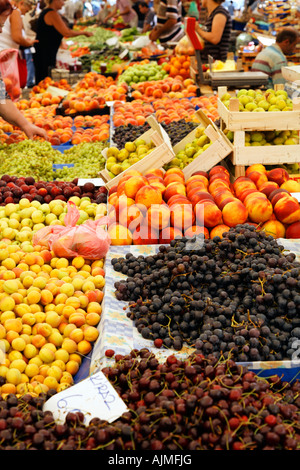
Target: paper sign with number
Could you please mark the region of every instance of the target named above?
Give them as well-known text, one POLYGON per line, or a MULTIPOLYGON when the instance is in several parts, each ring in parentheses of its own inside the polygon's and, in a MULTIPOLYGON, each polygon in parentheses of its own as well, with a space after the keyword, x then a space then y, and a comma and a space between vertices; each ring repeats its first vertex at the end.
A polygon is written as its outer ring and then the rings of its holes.
POLYGON ((88 424, 92 418, 97 417, 108 422, 112 422, 120 417, 125 412, 129 410, 114 388, 102 372, 97 372, 88 378, 73 386, 53 396, 44 403, 43 411, 51 411, 56 422, 61 423, 65 423, 65 418, 68 412, 82 412, 85 417, 84 423, 88 424))

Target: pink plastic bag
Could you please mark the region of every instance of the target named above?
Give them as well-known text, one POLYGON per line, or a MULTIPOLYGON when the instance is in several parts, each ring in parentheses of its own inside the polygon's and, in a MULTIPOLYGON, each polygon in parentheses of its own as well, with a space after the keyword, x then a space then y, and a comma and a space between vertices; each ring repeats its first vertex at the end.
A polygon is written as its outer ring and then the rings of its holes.
POLYGON ((108 234, 102 226, 108 224, 108 217, 103 217, 95 221, 89 220, 77 226, 77 223, 80 216, 80 212, 74 203, 69 201, 68 208, 64 221, 65 226, 55 225, 46 227, 38 231, 33 238, 33 244, 39 244, 47 247, 54 252, 56 257, 73 258, 80 255, 86 259, 94 260, 101 259, 106 256, 108 250, 110 245, 110 238, 108 234))
POLYGON ((0 52, 0 70, 1 76, 4 82, 7 93, 10 97, 12 101, 17 101, 21 95, 20 80, 19 73, 18 56, 19 52, 15 49, 5 49, 0 52))
POLYGON ((108 250, 110 245, 110 239, 107 232, 100 226, 108 223, 108 217, 103 217, 95 221, 89 220, 80 225, 74 227, 70 226, 51 238, 50 245, 56 257, 73 258, 77 256, 81 256, 86 259, 94 260, 101 259, 106 256, 108 250))
POLYGON ((45 247, 51 250, 51 243, 52 239, 61 233, 66 227, 75 227, 80 216, 79 211, 76 206, 71 200, 67 204, 67 212, 64 221, 64 225, 53 225, 47 226, 37 231, 34 235, 32 241, 33 245, 40 245, 45 247))

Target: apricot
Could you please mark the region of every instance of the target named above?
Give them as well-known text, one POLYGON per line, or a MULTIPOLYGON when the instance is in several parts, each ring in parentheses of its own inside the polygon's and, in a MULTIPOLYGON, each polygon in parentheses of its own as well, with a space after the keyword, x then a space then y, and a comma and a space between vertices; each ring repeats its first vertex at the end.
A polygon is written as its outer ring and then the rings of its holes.
POLYGON ((224 224, 230 227, 234 227, 238 224, 243 224, 247 221, 248 217, 248 211, 242 202, 238 200, 230 202, 229 203, 225 205, 222 211, 222 215, 223 221, 224 224))
POLYGON ((132 235, 132 234, 128 228, 120 224, 116 223, 108 227, 108 234, 110 238, 112 246, 113 245, 131 245, 133 240, 132 235))

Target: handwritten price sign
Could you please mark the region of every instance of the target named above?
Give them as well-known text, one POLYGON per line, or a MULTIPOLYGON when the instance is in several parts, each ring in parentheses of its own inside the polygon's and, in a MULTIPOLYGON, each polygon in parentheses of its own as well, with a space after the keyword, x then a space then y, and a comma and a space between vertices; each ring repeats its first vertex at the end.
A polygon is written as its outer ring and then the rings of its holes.
POLYGON ((111 384, 102 372, 97 372, 88 378, 73 386, 51 397, 44 405, 43 411, 51 411, 55 420, 59 423, 64 423, 67 412, 82 412, 85 417, 85 424, 88 424, 91 419, 95 417, 111 422, 119 418, 124 412, 128 411, 128 409, 111 384))

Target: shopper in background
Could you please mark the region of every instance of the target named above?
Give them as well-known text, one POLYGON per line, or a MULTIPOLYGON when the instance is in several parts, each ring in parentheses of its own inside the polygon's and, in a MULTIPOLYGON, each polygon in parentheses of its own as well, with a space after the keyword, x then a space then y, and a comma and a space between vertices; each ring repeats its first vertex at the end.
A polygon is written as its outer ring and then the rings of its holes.
POLYGON ((112 10, 106 17, 103 22, 106 23, 108 19, 115 17, 116 17, 118 10, 124 22, 124 24, 129 26, 130 27, 137 27, 138 25, 138 18, 137 14, 132 7, 130 0, 117 0, 115 5, 112 10))
POLYGON ((64 0, 50 0, 46 8, 43 9, 39 16, 37 24, 37 37, 36 52, 34 56, 35 71, 36 77, 36 84, 51 74, 51 68, 56 67, 56 56, 62 40, 64 37, 69 38, 84 35, 88 37, 92 36, 92 33, 85 31, 77 31, 70 29, 62 17, 59 13, 64 4, 64 0))
POLYGON ((277 84, 284 84, 285 80, 282 75, 281 69, 288 64, 286 56, 293 54, 299 41, 300 36, 297 30, 291 27, 285 27, 277 35, 275 44, 268 46, 259 53, 252 64, 251 70, 263 72, 267 74, 269 78, 269 87, 273 87, 277 84))
POLYGON ((155 41, 159 39, 160 43, 164 44, 172 42, 175 43, 179 41, 183 37, 185 33, 184 32, 182 20, 182 7, 181 0, 161 0, 158 7, 157 12, 157 24, 151 32, 149 36, 150 40, 155 41))
MULTIPOLYGON (((47 141, 47 134, 45 130, 34 125, 26 119, 24 115, 18 110, 5 91, 5 86, 1 76, 0 77, 0 115, 4 120, 13 125, 21 129, 26 135, 30 140, 35 136, 39 136, 45 138, 47 141)), ((6 21, 8 21, 10 16, 14 10, 12 4, 7 0, 0 0, 0 32, 2 34, 3 27, 6 21)))
POLYGON ((227 54, 229 49, 229 45, 232 26, 232 20, 229 11, 221 5, 224 0, 202 0, 202 7, 207 9, 207 13, 208 15, 205 24, 205 29, 203 28, 197 23, 195 29, 199 36, 203 38, 204 42, 204 48, 201 52, 201 59, 204 61, 208 61, 208 56, 211 56, 215 60, 219 60, 225 62, 227 59, 227 54))
POLYGON ((83 13, 83 4, 81 0, 67 0, 64 5, 62 12, 62 14, 67 20, 70 28, 74 28, 73 27, 77 18, 81 17, 83 13))
POLYGON ((20 46, 29 47, 33 46, 36 40, 27 38, 24 33, 24 29, 23 25, 22 16, 26 13, 32 8, 33 4, 30 0, 17 0, 12 3, 13 9, 11 15, 8 17, 3 26, 2 31, 0 38, 0 50, 9 49, 13 48, 19 50, 20 46))
POLYGON ((16 0, 11 2, 14 8, 11 15, 4 24, 3 31, 0 37, 0 50, 9 49, 17 49, 19 52, 18 61, 19 75, 20 87, 25 89, 28 74, 26 61, 23 49, 32 47, 36 39, 28 38, 25 34, 23 22, 23 15, 29 11, 32 8, 33 4, 30 0, 16 0))
POLYGON ((138 28, 142 29, 143 27, 145 16, 143 13, 141 13, 139 6, 141 2, 138 0, 132 0, 132 7, 133 9, 136 13, 138 17, 138 28))
POLYGON ((104 24, 104 21, 109 14, 112 10, 112 6, 110 4, 108 0, 103 0, 102 5, 96 17, 98 24, 104 24))
MULTIPOLYGON (((23 48, 23 53, 25 57, 26 61, 27 69, 27 88, 32 88, 35 84, 35 71, 33 59, 33 55, 35 52, 34 46, 31 47, 23 48)), ((36 14, 37 5, 34 5, 34 7, 23 15, 23 24, 26 37, 34 41, 36 38, 36 34, 34 30, 33 32, 32 25, 32 21, 36 14)))
POLYGON ((145 18, 143 23, 143 27, 142 32, 145 33, 152 30, 155 26, 156 22, 156 15, 154 9, 150 7, 148 3, 144 1, 140 1, 142 2, 139 2, 139 8, 145 18))

